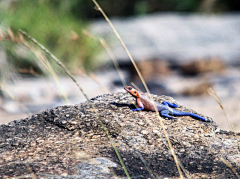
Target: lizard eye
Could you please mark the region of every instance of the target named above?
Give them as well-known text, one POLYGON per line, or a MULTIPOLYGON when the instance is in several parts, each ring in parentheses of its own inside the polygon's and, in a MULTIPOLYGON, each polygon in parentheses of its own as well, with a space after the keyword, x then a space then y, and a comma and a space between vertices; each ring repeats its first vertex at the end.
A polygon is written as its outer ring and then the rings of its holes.
POLYGON ((132 90, 132 87, 129 87, 129 90, 132 90))
POLYGON ((134 91, 134 94, 136 94, 136 91, 134 91))

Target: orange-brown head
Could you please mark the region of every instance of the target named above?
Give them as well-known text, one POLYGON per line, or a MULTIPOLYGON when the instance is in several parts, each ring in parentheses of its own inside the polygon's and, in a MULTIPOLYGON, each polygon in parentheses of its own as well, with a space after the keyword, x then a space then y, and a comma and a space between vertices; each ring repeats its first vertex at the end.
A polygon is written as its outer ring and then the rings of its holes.
POLYGON ((124 89, 128 92, 133 96, 137 98, 141 97, 140 96, 140 93, 135 89, 130 86, 126 86, 124 89))

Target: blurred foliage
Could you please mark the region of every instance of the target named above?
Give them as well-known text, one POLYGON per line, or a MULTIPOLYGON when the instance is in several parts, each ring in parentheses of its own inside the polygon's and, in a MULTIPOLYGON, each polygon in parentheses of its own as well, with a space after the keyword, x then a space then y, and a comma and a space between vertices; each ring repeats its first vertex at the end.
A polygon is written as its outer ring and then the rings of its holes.
MULTIPOLYGON (((12 2, 8 8, 0 10, 0 21, 2 26, 11 28, 15 34, 18 33, 18 29, 22 29, 28 33, 42 44, 67 65, 70 70, 75 70, 79 67, 86 69, 92 68, 94 56, 100 50, 100 46, 98 42, 81 33, 87 24, 82 20, 73 16, 70 11, 70 5, 66 5, 71 1, 37 0, 21 0, 12 2)), ((18 45, 13 43, 5 42, 3 46, 7 49, 9 60, 20 68, 30 68, 31 65, 36 67, 33 62, 35 56, 28 50, 17 47, 18 45)))
MULTIPOLYGON (((96 63, 93 59, 102 48, 97 41, 91 39, 82 34, 82 30, 87 27, 87 22, 91 19, 103 17, 94 7, 94 3, 90 0, 8 0, 4 1, 0 1, 0 22, 2 27, 9 27, 16 33, 19 28, 23 29, 36 39, 66 64, 69 69, 75 70, 80 67, 87 69, 91 69, 96 63)), ((190 12, 205 12, 209 13, 231 11, 236 11, 240 10, 240 0, 97 0, 108 16, 119 16, 123 17, 125 16, 140 15, 155 12, 169 12, 173 11, 190 12)), ((24 56, 18 56, 13 44, 5 44, 8 53, 8 57, 20 68, 31 66, 38 68, 33 64, 34 55, 29 53, 24 56)))
MULTIPOLYGON (((149 13, 160 12, 205 12, 210 13, 232 11, 240 11, 240 0, 98 0, 98 2, 104 10, 108 16, 112 17, 113 16, 119 16, 123 17, 135 15, 140 15, 149 13), (205 10, 203 7, 206 5, 205 10)), ((93 4, 91 0, 73 0, 74 3, 72 5, 68 4, 69 9, 75 17, 80 17, 85 19, 98 18, 102 18, 101 14, 95 10, 93 4)))

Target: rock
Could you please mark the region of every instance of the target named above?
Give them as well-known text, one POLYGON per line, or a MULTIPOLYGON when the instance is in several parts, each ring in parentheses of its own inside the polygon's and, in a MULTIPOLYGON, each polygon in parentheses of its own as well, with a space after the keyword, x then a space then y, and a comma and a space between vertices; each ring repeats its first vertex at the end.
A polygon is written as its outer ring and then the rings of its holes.
POLYGON ((195 96, 208 95, 209 93, 207 91, 208 88, 213 86, 212 84, 205 82, 207 83, 202 83, 196 86, 194 86, 190 88, 185 89, 181 94, 185 96, 195 96))
POLYGON ((190 62, 186 64, 181 65, 180 69, 183 74, 188 75, 197 75, 208 72, 213 72, 217 73, 221 72, 227 68, 223 61, 217 58, 209 58, 207 59, 199 59, 192 62, 190 62))
MULTIPOLYGON (((156 13, 148 15, 126 18, 111 18, 112 22, 119 33, 134 59, 141 59, 164 58, 172 61, 175 63, 180 63, 189 61, 196 58, 217 57, 223 59, 226 64, 235 66, 236 65, 240 65, 240 53, 239 49, 240 43, 240 33, 239 29, 240 17, 240 13, 214 15, 185 13, 156 13)), ((107 39, 107 42, 115 56, 120 61, 129 61, 127 54, 121 44, 116 37, 108 23, 104 19, 91 22, 89 26, 89 31, 95 35, 107 39)), ((103 52, 104 54, 98 56, 98 61, 106 60, 110 60, 107 52, 103 52)))
MULTIPOLYGON (((90 101, 97 109, 93 109, 90 103, 86 102, 75 105, 61 106, 47 110, 24 119, 14 121, 0 126, 0 178, 21 176, 30 178, 33 174, 39 178, 117 178, 126 178, 124 171, 107 135, 99 121, 105 125, 129 173, 132 178, 174 178, 179 177, 177 169, 170 150, 166 145, 167 142, 158 118, 155 112, 146 111, 136 112, 129 110, 132 105, 135 101, 133 97, 125 93, 114 93, 95 97, 90 101), (146 165, 151 170, 147 170, 146 165)), ((236 178, 235 174, 227 165, 222 162, 221 157, 228 161, 235 170, 240 171, 238 150, 236 148, 240 133, 237 134, 237 140, 231 132, 222 131, 218 129, 215 123, 208 123, 196 120, 190 117, 178 117, 174 120, 163 119, 164 125, 177 156, 187 172, 187 175, 192 178, 200 178, 203 176, 206 178, 236 178)), ((164 100, 177 103, 173 98, 165 96, 153 96, 156 101, 160 102, 164 100)), ((194 112, 193 110, 180 106, 177 110, 194 112)))
MULTIPOLYGON (((148 60, 138 61, 136 63, 143 77, 146 81, 150 81, 150 80, 154 79, 155 76, 164 75, 165 75, 169 74, 170 70, 168 66, 168 65, 167 61, 162 60, 158 59, 152 59, 148 60)), ((130 64, 129 65, 131 68, 130 67, 128 71, 129 71, 131 75, 130 77, 130 81, 134 81, 139 80, 139 76, 136 71, 131 62, 129 61, 130 64)))

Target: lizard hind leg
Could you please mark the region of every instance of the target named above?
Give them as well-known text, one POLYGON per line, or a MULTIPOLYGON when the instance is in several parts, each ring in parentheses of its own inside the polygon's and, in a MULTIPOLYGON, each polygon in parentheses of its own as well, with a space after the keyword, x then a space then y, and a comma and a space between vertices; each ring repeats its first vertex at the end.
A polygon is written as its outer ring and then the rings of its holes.
POLYGON ((175 119, 173 117, 169 115, 169 111, 167 110, 163 110, 160 112, 161 116, 166 117, 170 119, 175 119))

